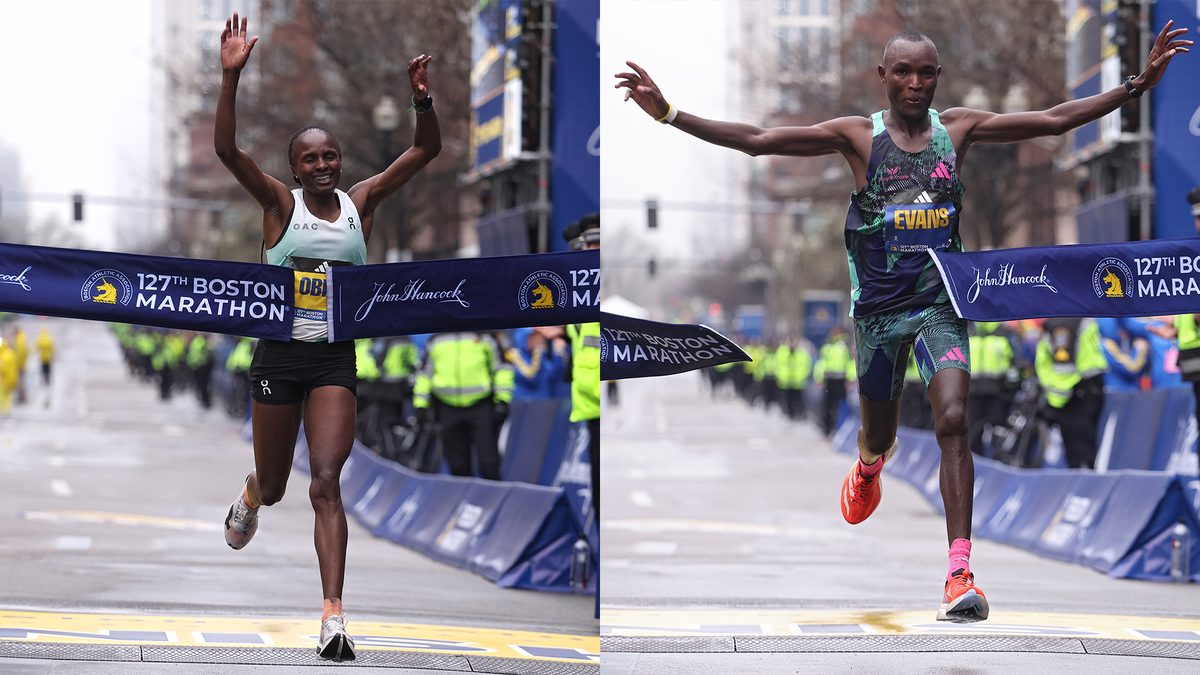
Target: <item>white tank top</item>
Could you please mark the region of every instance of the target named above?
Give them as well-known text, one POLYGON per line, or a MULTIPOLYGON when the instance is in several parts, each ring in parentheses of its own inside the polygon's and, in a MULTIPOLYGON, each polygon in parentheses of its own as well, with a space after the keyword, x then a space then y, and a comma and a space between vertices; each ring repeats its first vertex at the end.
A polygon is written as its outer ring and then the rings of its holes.
POLYGON ((305 205, 302 187, 292 191, 295 203, 291 217, 281 238, 274 246, 266 251, 268 263, 293 268, 295 272, 295 314, 293 324, 292 339, 313 342, 328 339, 326 273, 330 266, 366 264, 366 248, 358 212, 349 196, 341 190, 334 190, 341 209, 339 217, 333 222, 325 221, 311 214, 305 205))

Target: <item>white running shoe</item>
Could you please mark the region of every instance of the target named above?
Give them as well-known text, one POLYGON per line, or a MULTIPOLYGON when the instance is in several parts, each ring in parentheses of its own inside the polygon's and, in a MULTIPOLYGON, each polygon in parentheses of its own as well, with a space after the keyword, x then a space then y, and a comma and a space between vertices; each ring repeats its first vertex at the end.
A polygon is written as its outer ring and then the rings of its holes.
POLYGON ((319 644, 317 650, 320 658, 338 661, 355 660, 355 648, 354 641, 345 629, 345 613, 330 616, 322 622, 319 644))
POLYGON ((231 505, 224 523, 225 527, 225 540, 230 547, 236 550, 242 549, 252 538, 257 530, 258 522, 258 507, 252 508, 246 505, 243 497, 244 491, 242 491, 231 505))

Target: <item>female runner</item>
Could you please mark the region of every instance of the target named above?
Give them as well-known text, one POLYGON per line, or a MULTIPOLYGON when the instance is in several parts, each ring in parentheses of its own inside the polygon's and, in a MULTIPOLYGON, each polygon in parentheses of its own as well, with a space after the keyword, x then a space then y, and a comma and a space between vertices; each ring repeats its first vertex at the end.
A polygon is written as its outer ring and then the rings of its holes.
POLYGON ((324 659, 353 660, 355 646, 345 627, 342 598, 347 539, 347 526, 339 489, 340 472, 353 446, 356 412, 356 367, 353 341, 328 343, 324 293, 311 294, 313 288, 322 288, 328 266, 364 264, 375 209, 440 153, 440 129, 428 87, 429 56, 421 55, 407 64, 417 116, 414 144, 380 174, 365 180, 344 192, 338 189, 342 168, 339 142, 326 130, 309 126, 295 133, 287 150, 296 190, 263 173, 249 155, 236 146, 235 99, 240 75, 258 38, 246 39, 247 19, 234 14, 221 35, 222 84, 217 108, 214 145, 218 157, 263 209, 263 233, 268 263, 294 268, 298 293, 291 341, 259 340, 251 368, 253 437, 255 466, 225 519, 225 540, 234 549, 244 548, 256 531, 259 507, 277 503, 283 497, 302 418, 310 450, 311 476, 309 494, 315 513, 315 541, 324 599, 318 654, 324 659))

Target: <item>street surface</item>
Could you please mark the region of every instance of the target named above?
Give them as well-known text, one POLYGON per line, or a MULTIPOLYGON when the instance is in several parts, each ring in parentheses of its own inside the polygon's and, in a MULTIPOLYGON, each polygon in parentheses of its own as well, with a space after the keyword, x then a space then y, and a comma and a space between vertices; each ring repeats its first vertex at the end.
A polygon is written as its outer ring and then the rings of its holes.
POLYGON ((1047 673, 1089 671, 1095 673, 1195 673, 1200 652, 1200 586, 1112 579, 1090 568, 1051 560, 985 539, 973 541, 972 568, 991 605, 990 620, 969 626, 935 621, 947 567, 945 521, 913 487, 885 474, 881 506, 869 520, 855 527, 844 522, 838 504, 840 485, 854 458, 834 452, 812 423, 788 421, 777 409, 750 408, 730 391, 713 398, 700 373, 621 381, 620 404, 602 409, 604 499, 601 625, 604 675, 788 673, 1047 673))
MULTIPOLYGON (((233 551, 224 542, 221 522, 254 462, 250 443, 241 438, 242 423, 216 408, 204 411, 191 391, 161 402, 156 385, 129 376, 108 326, 93 322, 21 317, 31 345, 41 325, 49 325, 58 347, 51 387, 42 387, 36 353, 31 347, 27 368, 28 400, 0 425, 0 673, 291 673, 263 655, 281 654, 304 665, 319 665, 314 653, 322 601, 313 537, 313 516, 307 493, 308 476, 294 472, 283 502, 262 510, 257 536, 245 550, 233 551), (134 659, 161 663, 102 663, 104 656, 89 658, 84 647, 106 650, 134 650, 134 659), (79 649, 29 659, 36 642, 78 645, 79 649), (210 664, 168 664, 177 652, 184 661, 204 653, 210 664)), ((599 647, 593 597, 498 588, 488 580, 372 536, 351 519, 344 601, 350 630, 359 646, 360 657, 352 673, 374 663, 402 673, 438 668, 508 672, 502 664, 526 662, 524 673, 573 665, 593 674, 599 647)))

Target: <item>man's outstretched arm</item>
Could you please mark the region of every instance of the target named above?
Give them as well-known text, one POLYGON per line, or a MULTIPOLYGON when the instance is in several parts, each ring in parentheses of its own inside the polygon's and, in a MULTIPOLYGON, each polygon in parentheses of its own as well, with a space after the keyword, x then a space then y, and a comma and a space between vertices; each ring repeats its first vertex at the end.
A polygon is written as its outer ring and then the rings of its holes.
POLYGON ((669 119, 672 125, 704 141, 743 152, 752 156, 767 155, 816 156, 837 153, 848 155, 856 153, 849 136, 854 125, 869 125, 869 121, 863 118, 839 118, 808 127, 783 127, 764 129, 752 125, 710 120, 676 110, 665 100, 659 88, 642 68, 632 62, 626 62, 635 72, 617 73, 618 82, 615 88, 627 88, 625 100, 633 99, 644 111, 657 121, 669 119))
MULTIPOLYGON (((1081 99, 1065 102, 1047 110, 1004 114, 964 109, 946 110, 945 119, 947 125, 968 124, 964 139, 968 143, 1012 143, 1043 136, 1059 135, 1100 118, 1132 100, 1131 94, 1123 84, 1107 92, 1081 99)), ((1168 21, 1158 35, 1148 56, 1145 68, 1141 74, 1132 80, 1133 87, 1139 92, 1144 93, 1157 84, 1163 76, 1172 57, 1179 53, 1188 53, 1193 41, 1174 39, 1188 32, 1186 28, 1171 30, 1174 21, 1168 21)))

